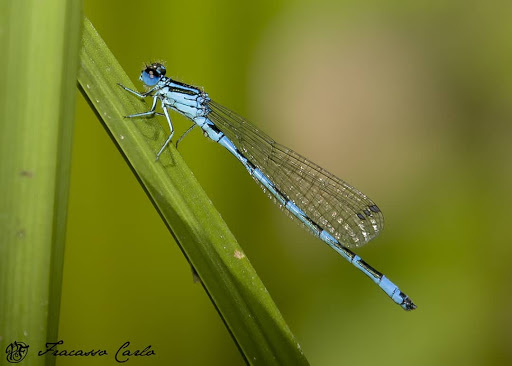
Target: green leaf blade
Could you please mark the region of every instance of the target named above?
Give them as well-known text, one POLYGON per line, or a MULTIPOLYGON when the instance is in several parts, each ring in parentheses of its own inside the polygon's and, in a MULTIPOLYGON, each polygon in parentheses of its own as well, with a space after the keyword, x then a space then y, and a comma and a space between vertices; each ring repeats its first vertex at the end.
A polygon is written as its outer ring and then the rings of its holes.
POLYGON ((79 74, 79 83, 84 94, 117 144, 185 255, 197 273, 204 287, 246 360, 249 364, 274 365, 304 365, 308 364, 298 344, 264 286, 226 225, 173 146, 169 147, 156 163, 155 157, 167 134, 155 119, 127 120, 122 116, 147 110, 148 106, 119 87, 119 82, 133 89, 128 77, 87 19, 84 28, 83 44, 79 74))

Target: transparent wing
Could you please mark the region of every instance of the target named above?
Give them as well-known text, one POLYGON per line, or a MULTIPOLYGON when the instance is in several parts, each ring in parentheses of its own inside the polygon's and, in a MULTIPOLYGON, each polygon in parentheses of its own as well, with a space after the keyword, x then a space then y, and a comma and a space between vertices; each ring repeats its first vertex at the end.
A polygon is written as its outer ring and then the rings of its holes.
POLYGON ((208 117, 233 143, 245 157, 270 178, 276 187, 306 213, 313 221, 326 230, 345 246, 352 247, 360 247, 379 234, 383 227, 383 215, 373 201, 353 187, 297 153, 275 142, 249 122, 216 102, 210 101, 209 106, 211 110, 208 117))

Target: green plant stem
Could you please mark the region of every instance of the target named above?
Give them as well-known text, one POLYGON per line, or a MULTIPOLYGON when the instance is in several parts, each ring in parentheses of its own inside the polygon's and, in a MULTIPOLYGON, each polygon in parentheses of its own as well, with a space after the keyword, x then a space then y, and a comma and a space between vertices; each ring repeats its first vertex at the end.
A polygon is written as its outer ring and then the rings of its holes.
POLYGON ((2 56, 1 60, 0 131, 0 187, 2 197, 0 201, 0 348, 3 352, 9 344, 15 341, 26 343, 30 348, 23 365, 55 364, 55 357, 46 358, 38 356, 36 350, 44 348, 45 342, 57 340, 65 232, 75 97, 75 90, 81 27, 81 2, 77 0, 20 1, 10 0, 2 2, 0 13, 2 56))

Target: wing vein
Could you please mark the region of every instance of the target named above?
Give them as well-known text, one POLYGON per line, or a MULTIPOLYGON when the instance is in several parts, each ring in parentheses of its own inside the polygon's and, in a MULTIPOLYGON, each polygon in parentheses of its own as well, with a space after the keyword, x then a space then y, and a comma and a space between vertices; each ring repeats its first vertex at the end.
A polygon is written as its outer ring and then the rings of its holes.
POLYGON ((376 237, 383 227, 383 217, 374 202, 358 190, 314 163, 290 149, 277 143, 249 122, 228 109, 213 101, 209 101, 210 110, 208 117, 233 143, 239 151, 267 176, 277 188, 306 213, 311 219, 345 245, 349 247, 359 247, 376 237))

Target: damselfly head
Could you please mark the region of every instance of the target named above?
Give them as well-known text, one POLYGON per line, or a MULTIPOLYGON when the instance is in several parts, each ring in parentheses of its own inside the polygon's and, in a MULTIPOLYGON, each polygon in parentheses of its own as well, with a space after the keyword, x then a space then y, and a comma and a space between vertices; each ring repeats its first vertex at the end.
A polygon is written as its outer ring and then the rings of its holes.
POLYGON ((153 86, 157 84, 166 73, 166 68, 162 64, 158 63, 153 63, 147 66, 141 73, 139 78, 145 85, 149 86, 153 86))

